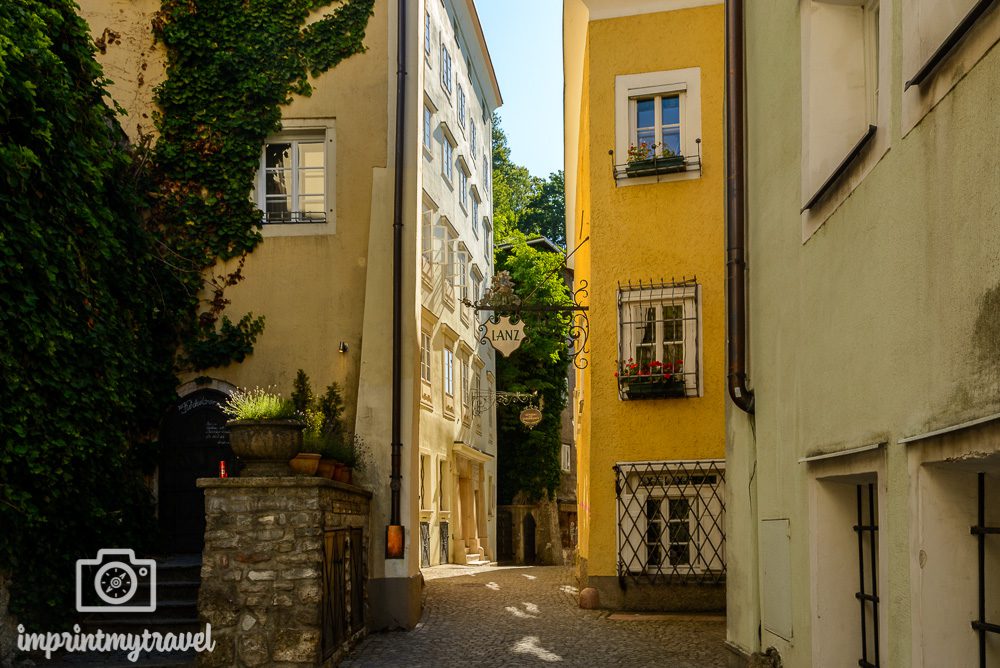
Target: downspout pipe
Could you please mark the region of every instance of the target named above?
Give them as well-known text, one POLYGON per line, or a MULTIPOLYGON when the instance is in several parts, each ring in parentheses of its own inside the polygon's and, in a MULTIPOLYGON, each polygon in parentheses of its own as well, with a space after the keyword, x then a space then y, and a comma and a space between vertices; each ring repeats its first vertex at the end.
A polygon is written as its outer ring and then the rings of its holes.
POLYGON ((391 431, 390 520, 386 530, 386 559, 400 559, 404 557, 404 529, 401 523, 401 459, 402 455, 401 424, 402 367, 403 225, 405 112, 406 76, 406 0, 398 0, 397 21, 397 74, 395 134, 393 235, 392 346, 391 431))
POLYGON ((727 281, 726 285, 728 374, 727 383, 730 397, 736 406, 748 414, 754 414, 754 393, 747 386, 747 291, 746 268, 745 117, 745 66, 744 45, 745 23, 745 0, 726 0, 725 14, 726 20, 726 242, 727 281))

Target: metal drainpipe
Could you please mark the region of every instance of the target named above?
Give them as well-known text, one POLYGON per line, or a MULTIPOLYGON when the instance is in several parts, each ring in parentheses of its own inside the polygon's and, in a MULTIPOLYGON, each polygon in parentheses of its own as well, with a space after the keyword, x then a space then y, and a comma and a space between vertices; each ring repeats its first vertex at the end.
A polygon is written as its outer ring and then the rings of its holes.
POLYGON ((401 523, 401 450, 402 329, 403 227, 404 149, 405 128, 406 44, 406 0, 398 0, 397 33, 397 70, 394 197, 393 235, 392 360, 391 437, 391 465, 390 486, 391 494, 390 521, 386 529, 386 558, 399 559, 404 558, 404 528, 401 523))
POLYGON ((746 234, 745 228, 746 212, 745 185, 745 124, 744 0, 726 0, 726 197, 727 283, 728 387, 730 396, 737 407, 750 414, 754 413, 754 393, 747 387, 746 359, 747 333, 746 234))

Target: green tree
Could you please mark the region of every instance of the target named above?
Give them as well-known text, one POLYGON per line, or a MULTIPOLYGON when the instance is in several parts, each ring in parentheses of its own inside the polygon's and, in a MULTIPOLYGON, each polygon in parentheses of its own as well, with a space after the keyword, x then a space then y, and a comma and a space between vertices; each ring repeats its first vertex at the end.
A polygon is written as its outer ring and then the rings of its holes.
MULTIPOLYGON (((566 405, 566 372, 568 364, 567 334, 571 318, 569 313, 523 311, 527 339, 511 357, 497 359, 497 387, 505 391, 536 392, 544 399, 543 420, 531 431, 519 422, 519 406, 498 409, 499 502, 509 504, 520 491, 531 500, 553 496, 560 482, 561 414, 566 405)), ((509 271, 515 283, 515 290, 527 306, 570 305, 569 290, 563 278, 564 260, 562 255, 538 250, 528 245, 523 234, 514 231, 512 246, 498 253, 496 269, 509 271)))
POLYGON ((535 191, 526 208, 521 214, 518 221, 517 228, 530 236, 544 236, 558 245, 565 248, 565 189, 563 171, 559 170, 550 174, 548 178, 539 182, 539 186, 535 191))
POLYGON ((494 112, 492 131, 493 164, 492 175, 493 211, 495 230, 495 237, 498 243, 504 243, 513 238, 516 231, 530 237, 544 236, 561 246, 565 246, 565 225, 564 221, 565 203, 563 170, 551 173, 547 179, 532 176, 527 168, 513 162, 507 137, 501 126, 499 116, 494 112))

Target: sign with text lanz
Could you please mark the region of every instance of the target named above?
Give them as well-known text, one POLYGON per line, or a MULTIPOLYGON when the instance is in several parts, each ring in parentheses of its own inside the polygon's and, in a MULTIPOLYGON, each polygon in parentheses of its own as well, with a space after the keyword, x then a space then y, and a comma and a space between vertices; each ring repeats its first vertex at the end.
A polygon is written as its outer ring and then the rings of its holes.
POLYGON ((506 357, 519 348, 522 342, 526 339, 523 322, 512 324, 509 316, 500 316, 496 322, 489 320, 485 323, 486 330, 485 337, 495 349, 506 357))

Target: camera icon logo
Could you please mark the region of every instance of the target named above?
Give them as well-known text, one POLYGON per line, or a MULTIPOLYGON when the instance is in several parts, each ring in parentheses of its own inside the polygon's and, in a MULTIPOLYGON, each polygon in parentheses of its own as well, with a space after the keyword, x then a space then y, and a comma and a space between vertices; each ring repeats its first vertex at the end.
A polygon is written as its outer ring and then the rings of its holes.
POLYGON ((156 562, 151 559, 136 559, 133 549, 100 549, 95 559, 79 559, 76 563, 76 607, 78 612, 154 612, 156 608, 156 562))

